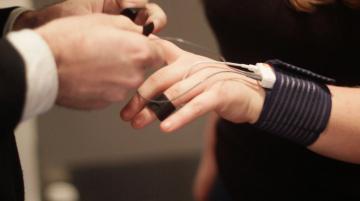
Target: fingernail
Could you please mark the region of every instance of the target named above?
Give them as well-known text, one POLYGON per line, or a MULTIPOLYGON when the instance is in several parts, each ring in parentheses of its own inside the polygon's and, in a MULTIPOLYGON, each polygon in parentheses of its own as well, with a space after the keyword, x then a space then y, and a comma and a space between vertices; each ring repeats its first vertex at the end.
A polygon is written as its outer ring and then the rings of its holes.
POLYGON ((162 128, 166 131, 171 131, 172 123, 170 121, 166 121, 162 123, 162 128))
POLYGON ((155 26, 153 22, 149 23, 143 26, 143 35, 145 36, 149 36, 152 32, 153 34, 153 32, 155 28, 155 26))

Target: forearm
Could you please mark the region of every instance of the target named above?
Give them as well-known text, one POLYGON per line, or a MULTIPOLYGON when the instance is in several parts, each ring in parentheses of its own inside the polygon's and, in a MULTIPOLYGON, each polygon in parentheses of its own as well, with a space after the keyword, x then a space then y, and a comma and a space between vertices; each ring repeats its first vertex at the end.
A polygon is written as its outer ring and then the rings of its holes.
POLYGON ((360 88, 350 88, 330 86, 329 88, 332 95, 332 110, 328 125, 324 132, 320 136, 318 140, 308 148, 315 152, 332 158, 349 162, 360 163, 360 112, 360 88))

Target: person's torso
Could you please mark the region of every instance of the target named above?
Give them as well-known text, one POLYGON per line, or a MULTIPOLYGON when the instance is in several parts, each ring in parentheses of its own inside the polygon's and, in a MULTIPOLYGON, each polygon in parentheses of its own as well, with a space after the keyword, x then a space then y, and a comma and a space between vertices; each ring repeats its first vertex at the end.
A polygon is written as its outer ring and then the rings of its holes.
MULTIPOLYGON (((360 45, 360 12, 351 10, 342 5, 337 4, 321 7, 314 13, 301 13, 294 10, 287 0, 204 0, 205 9, 211 25, 216 35, 224 57, 229 61, 245 63, 254 63, 276 58, 303 67, 336 79, 343 84, 357 85, 359 80, 355 71, 360 64, 356 63, 360 45)), ((222 178, 226 186, 235 200, 247 201, 251 200, 262 201, 274 200, 278 201, 287 200, 322 201, 335 200, 339 201, 360 200, 360 166, 341 162, 323 157, 313 153, 304 148, 269 134, 257 130, 246 124, 238 125, 225 121, 220 121, 218 128, 217 158, 222 178)))

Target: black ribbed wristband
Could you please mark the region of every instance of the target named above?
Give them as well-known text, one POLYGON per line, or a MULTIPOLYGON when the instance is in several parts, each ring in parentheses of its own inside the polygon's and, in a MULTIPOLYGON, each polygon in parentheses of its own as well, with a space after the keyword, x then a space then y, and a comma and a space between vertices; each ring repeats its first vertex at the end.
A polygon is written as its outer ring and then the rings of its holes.
POLYGON ((296 75, 278 67, 273 65, 276 76, 276 81, 273 88, 266 91, 266 96, 262 112, 257 123, 253 124, 257 127, 268 132, 282 137, 299 144, 306 146, 308 146, 314 143, 325 129, 328 123, 330 116, 332 104, 331 94, 327 86, 310 78, 303 76, 296 75))

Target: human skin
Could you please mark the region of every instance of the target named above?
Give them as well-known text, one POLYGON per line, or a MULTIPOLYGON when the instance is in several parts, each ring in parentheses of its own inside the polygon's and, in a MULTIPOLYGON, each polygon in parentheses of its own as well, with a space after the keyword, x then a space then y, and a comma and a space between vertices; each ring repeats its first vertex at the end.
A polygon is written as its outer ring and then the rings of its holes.
POLYGON ((125 8, 144 8, 139 14, 135 21, 139 25, 143 25, 152 22, 155 26, 155 33, 159 31, 166 25, 167 21, 166 15, 162 9, 155 3, 151 3, 147 0, 67 0, 62 2, 48 6, 38 10, 30 11, 23 13, 17 20, 14 26, 14 30, 17 30, 25 28, 35 28, 42 25, 47 23, 55 19, 72 16, 76 16, 102 13, 106 14, 117 15, 125 8))
POLYGON ((161 65, 163 62, 161 50, 145 37, 141 35, 144 25, 154 22, 155 32, 161 30, 166 24, 166 16, 163 10, 157 5, 144 0, 69 0, 37 10, 25 12, 16 20, 14 30, 29 28, 34 29, 47 43, 53 54, 58 71, 59 85, 58 96, 56 101, 58 105, 70 108, 91 110, 104 108, 112 103, 124 100, 129 90, 138 87, 144 80, 144 74, 147 68, 161 65), (118 15, 122 10, 131 7, 143 8, 134 24, 126 17, 118 15))
MULTIPOLYGON (((256 123, 262 111, 265 97, 265 91, 256 81, 238 74, 227 74, 223 73, 216 77, 205 82, 180 98, 172 102, 176 106, 181 108, 166 119, 160 125, 161 130, 165 132, 172 132, 179 129, 187 124, 204 115, 210 112, 216 112, 218 116, 234 123, 248 123, 252 124, 256 123)), ((134 96, 121 112, 121 116, 125 121, 130 121, 135 128, 142 128, 154 121, 156 117, 152 111, 146 107, 146 101, 142 98, 151 99, 156 95, 163 92, 170 100, 181 95, 184 91, 213 73, 222 69, 210 69, 193 73, 190 77, 184 80, 182 79, 184 74, 188 73, 189 69, 194 63, 204 61, 211 61, 210 59, 186 52, 167 42, 161 42, 166 60, 169 65, 159 70, 152 75, 142 84, 138 90, 138 94, 134 96)), ((329 121, 327 127, 320 136, 317 141, 307 148, 319 154, 336 159, 354 163, 360 163, 360 149, 356 148, 360 145, 360 124, 357 122, 360 117, 360 88, 339 87, 329 85, 328 87, 332 95, 332 109, 329 121)))

